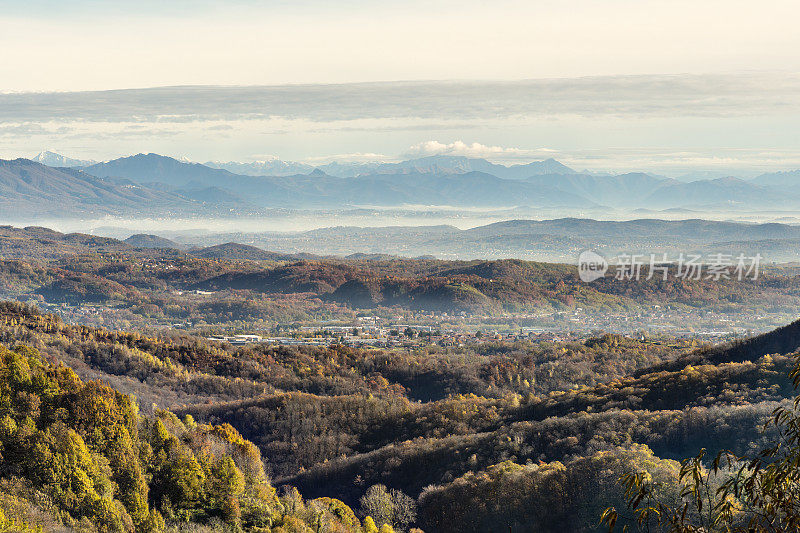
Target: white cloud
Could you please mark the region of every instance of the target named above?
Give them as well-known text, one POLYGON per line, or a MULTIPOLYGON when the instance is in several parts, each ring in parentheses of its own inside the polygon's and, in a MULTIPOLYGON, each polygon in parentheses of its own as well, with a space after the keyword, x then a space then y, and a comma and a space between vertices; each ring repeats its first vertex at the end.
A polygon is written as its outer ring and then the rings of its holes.
POLYGON ((450 143, 444 143, 434 140, 429 140, 409 147, 401 156, 405 158, 416 158, 437 155, 444 155, 463 156, 473 158, 482 158, 492 160, 502 160, 529 159, 543 157, 551 157, 556 151, 547 148, 533 149, 523 149, 511 147, 491 146, 475 142, 468 144, 460 140, 450 143))

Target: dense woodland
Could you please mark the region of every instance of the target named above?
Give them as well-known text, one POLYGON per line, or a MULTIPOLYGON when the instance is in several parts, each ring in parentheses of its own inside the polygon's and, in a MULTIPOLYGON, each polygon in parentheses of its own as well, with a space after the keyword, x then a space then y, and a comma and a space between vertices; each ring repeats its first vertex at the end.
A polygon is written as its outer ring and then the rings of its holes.
POLYGON ((68 367, 46 363, 36 351, 19 344, 14 350, 0 349, 0 475, 0 527, 5 531, 146 531, 183 530, 193 524, 192 531, 317 531, 321 530, 346 532, 379 531, 370 517, 363 524, 345 504, 329 497, 305 502, 296 491, 287 490, 280 497, 265 474, 259 451, 229 425, 198 424, 188 415, 181 420, 165 410, 148 417, 140 416, 135 400, 99 382, 83 382, 68 367))
POLYGON ((150 336, 67 324, 30 306, 6 302, 0 308, 0 341, 3 345, 2 472, 0 509, 8 523, 47 530, 109 531, 205 528, 209 530, 280 531, 362 531, 419 528, 425 531, 595 531, 604 508, 625 508, 626 494, 619 477, 640 470, 659 480, 659 501, 679 503, 681 460, 702 450, 755 453, 778 436, 776 428, 760 431, 775 409, 788 404, 795 391, 790 376, 800 336, 800 323, 747 341, 714 347, 677 342, 653 343, 607 334, 581 342, 496 344, 476 350, 433 348, 416 352, 328 347, 229 346, 173 332, 150 336), (66 469, 42 472, 45 456, 74 465, 66 469), (80 486, 68 474, 76 469, 86 473, 80 486))

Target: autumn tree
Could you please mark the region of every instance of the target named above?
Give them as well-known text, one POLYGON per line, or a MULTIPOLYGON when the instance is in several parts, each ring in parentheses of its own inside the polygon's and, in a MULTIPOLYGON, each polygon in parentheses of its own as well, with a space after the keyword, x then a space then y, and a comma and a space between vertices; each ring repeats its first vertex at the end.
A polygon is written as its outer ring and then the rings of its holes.
POLYGON ((415 521, 416 517, 416 502, 406 494, 396 489, 389 490, 385 485, 377 484, 370 487, 360 499, 361 510, 363 514, 372 518, 376 524, 388 525, 394 528, 403 529, 415 521))
MULTIPOLYGON (((768 533, 800 530, 800 395, 788 406, 778 406, 764 428, 776 427, 780 436, 775 442, 752 457, 741 456, 726 450, 719 453, 707 464, 705 448, 696 456, 682 461, 680 476, 682 503, 675 505, 658 498, 658 485, 644 472, 627 473, 621 479, 626 491, 628 514, 611 507, 603 512, 601 520, 612 532, 619 523, 626 530, 637 527, 648 531, 657 527, 673 533, 717 532, 734 533, 768 533)), ((800 384, 800 355, 790 376, 796 389, 800 384)))

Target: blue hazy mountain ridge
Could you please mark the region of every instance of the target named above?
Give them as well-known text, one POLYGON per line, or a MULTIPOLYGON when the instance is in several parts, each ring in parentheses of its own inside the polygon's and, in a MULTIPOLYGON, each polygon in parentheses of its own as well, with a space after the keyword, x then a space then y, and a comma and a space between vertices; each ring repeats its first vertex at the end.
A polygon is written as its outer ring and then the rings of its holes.
POLYGON ((787 191, 782 185, 775 188, 764 187, 735 177, 728 177, 684 183, 677 183, 664 186, 653 192, 645 201, 647 205, 658 207, 670 207, 680 205, 689 205, 718 204, 722 202, 744 206, 759 205, 768 205, 772 207, 788 207, 796 204, 798 199, 796 191, 787 191))
POLYGON ((780 187, 786 190, 795 191, 800 190, 800 170, 794 170, 790 171, 767 173, 758 176, 752 179, 751 182, 760 186, 771 187, 780 187))
POLYGON ((188 163, 155 154, 139 154, 85 167, 87 173, 105 178, 125 178, 144 184, 163 183, 183 192, 211 187, 219 187, 253 203, 259 202, 262 206, 321 207, 348 205, 387 205, 422 204, 472 206, 505 206, 522 204, 579 207, 589 207, 597 204, 550 184, 529 183, 524 180, 503 179, 488 173, 471 171, 466 173, 403 172, 398 174, 382 173, 362 175, 347 180, 334 177, 322 172, 289 176, 245 176, 195 163, 188 163))
MULTIPOLYGON (((555 174, 574 174, 575 171, 552 158, 541 161, 507 166, 489 162, 485 159, 445 155, 437 155, 393 163, 357 162, 335 162, 314 166, 304 163, 275 159, 250 163, 209 161, 204 166, 245 176, 274 176, 283 177, 307 174, 317 168, 329 175, 344 178, 349 178, 367 174, 463 174, 474 171, 482 172, 506 179, 522 179, 532 176, 555 174)), ((106 163, 91 165, 69 164, 59 164, 59 158, 64 161, 77 161, 47 151, 47 160, 56 162, 55 166, 91 166, 88 172, 103 175, 106 163)), ((123 160, 131 166, 143 163, 143 157, 154 156, 158 154, 140 154, 135 156, 117 159, 108 163, 123 160)), ((162 165, 169 166, 167 162, 161 161, 162 165)), ((119 167, 120 163, 112 166, 119 167)))
POLYGON ((504 179, 523 179, 534 175, 571 174, 576 171, 551 158, 541 161, 507 166, 493 163, 481 158, 470 158, 463 156, 435 155, 393 163, 379 162, 334 162, 313 166, 309 164, 275 159, 245 163, 232 161, 228 162, 211 161, 204 164, 212 168, 222 169, 242 175, 259 176, 286 176, 310 173, 315 167, 332 176, 349 178, 372 173, 385 174, 415 173, 458 174, 476 171, 487 173, 504 179))
POLYGON ((214 169, 198 163, 189 163, 152 153, 119 158, 106 162, 87 166, 82 168, 88 173, 101 178, 126 178, 141 183, 159 182, 170 186, 179 187, 194 183, 210 186, 219 186, 240 176, 226 170, 214 169))
POLYGON ((397 163, 384 163, 375 168, 375 173, 432 173, 436 174, 449 173, 461 174, 475 171, 490 174, 503 179, 524 179, 532 176, 560 174, 572 174, 576 172, 552 158, 541 161, 537 161, 526 164, 519 164, 508 166, 492 163, 484 159, 461 156, 438 155, 414 159, 397 163))
POLYGON ((569 191, 599 204, 613 206, 636 207, 643 205, 651 205, 647 200, 654 192, 663 188, 678 184, 674 179, 659 177, 644 173, 629 173, 617 175, 593 175, 572 173, 568 174, 532 176, 526 180, 530 183, 545 186, 555 186, 563 191, 569 191))
POLYGON ((761 177, 747 181, 734 178, 720 178, 685 182, 644 173, 629 173, 617 175, 594 175, 577 173, 553 159, 508 167, 479 159, 450 156, 437 156, 378 166, 368 173, 343 181, 323 171, 324 175, 297 174, 290 176, 245 176, 195 163, 188 163, 155 154, 140 154, 86 167, 86 172, 104 177, 117 176, 147 182, 158 181, 182 188, 220 187, 237 196, 268 206, 279 206, 384 205, 421 204, 491 206, 532 205, 587 207, 594 205, 661 208, 723 206, 742 202, 750 207, 800 205, 800 197, 795 193, 760 184, 761 177))
MULTIPOLYGON (((207 187, 183 189, 178 189, 173 192, 191 200, 199 202, 205 205, 213 205, 234 210, 244 208, 257 210, 257 206, 248 199, 247 200, 227 189, 213 186, 207 187)), ((159 184, 153 182, 150 186, 157 187, 159 184)))
MULTIPOLYGON (((148 211, 162 215, 186 210, 206 213, 213 209, 230 210, 235 214, 273 207, 306 208, 339 208, 351 206, 449 205, 463 207, 511 207, 515 206, 589 208, 610 207, 664 209, 744 206, 750 208, 790 208, 800 206, 799 171, 765 174, 748 181, 735 178, 719 178, 688 182, 637 172, 615 175, 578 173, 552 159, 521 165, 503 166, 481 159, 452 156, 432 156, 398 163, 362 166, 370 171, 346 179, 331 175, 321 166, 309 172, 285 176, 246 175, 155 154, 139 154, 77 168, 49 167, 23 159, 4 163, 4 214, 24 213, 24 205, 39 202, 33 211, 47 211, 47 204, 62 198, 73 214, 121 208, 123 213, 148 211), (56 187, 39 186, 31 188, 30 171, 25 165, 38 165, 35 175, 53 174, 48 178, 56 187), (161 195, 158 202, 146 199, 161 195), (101 186, 105 192, 94 190, 101 186)), ((54 153, 40 159, 62 163, 66 159, 54 153)), ((331 171, 345 167, 341 164, 331 171)))
POLYGON ((118 214, 122 211, 129 214, 142 214, 156 210, 165 214, 194 212, 198 208, 194 202, 178 195, 141 186, 133 186, 99 178, 77 169, 69 168, 52 168, 27 159, 0 160, 0 213, 13 216, 74 216, 78 214, 118 214))

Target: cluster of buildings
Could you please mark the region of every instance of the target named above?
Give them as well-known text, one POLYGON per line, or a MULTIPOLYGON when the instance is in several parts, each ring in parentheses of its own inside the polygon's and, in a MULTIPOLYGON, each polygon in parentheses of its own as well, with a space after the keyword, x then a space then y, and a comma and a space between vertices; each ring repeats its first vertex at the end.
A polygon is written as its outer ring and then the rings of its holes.
POLYGON ((470 332, 453 330, 433 331, 431 326, 422 325, 394 324, 389 326, 328 326, 323 328, 310 326, 302 327, 292 335, 280 336, 239 335, 224 336, 220 335, 207 337, 208 341, 223 342, 238 345, 258 343, 294 346, 327 346, 335 344, 357 347, 391 348, 436 345, 444 347, 460 347, 501 342, 534 341, 547 341, 558 342, 578 338, 568 333, 558 333, 537 328, 521 328, 513 333, 505 333, 474 331, 470 332))

